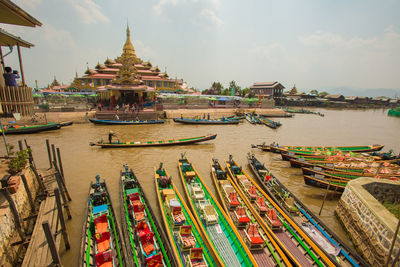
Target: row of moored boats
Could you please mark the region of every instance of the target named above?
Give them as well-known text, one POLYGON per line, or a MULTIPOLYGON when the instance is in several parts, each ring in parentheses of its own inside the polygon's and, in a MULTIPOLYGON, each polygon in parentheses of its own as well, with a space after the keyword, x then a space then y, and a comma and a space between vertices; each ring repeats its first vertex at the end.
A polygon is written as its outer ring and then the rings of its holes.
POLYGON ((362 266, 367 265, 357 254, 350 249, 272 174, 254 155, 248 154, 247 158, 255 179, 236 163, 231 156, 225 162, 225 169, 217 159, 212 160, 210 168, 213 181, 218 197, 216 197, 189 160, 183 155, 176 161, 187 202, 180 193, 162 163, 154 171, 155 190, 161 214, 162 226, 153 212, 142 186, 133 171, 125 165, 120 174, 120 197, 122 224, 120 229, 106 184, 98 175, 95 182, 90 185, 80 262, 82 266, 205 266, 362 266))

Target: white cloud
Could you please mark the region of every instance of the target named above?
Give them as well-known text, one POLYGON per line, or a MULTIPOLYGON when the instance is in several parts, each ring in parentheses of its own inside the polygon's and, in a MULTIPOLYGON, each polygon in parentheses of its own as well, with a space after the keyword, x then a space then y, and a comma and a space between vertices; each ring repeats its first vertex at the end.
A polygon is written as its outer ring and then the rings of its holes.
POLYGON ((102 13, 100 6, 91 0, 69 0, 70 3, 73 7, 78 13, 83 23, 88 24, 93 24, 99 22, 109 22, 110 20, 109 18, 102 13))
POLYGON ((39 34, 41 35, 41 42, 45 41, 46 42, 41 44, 44 45, 49 46, 53 49, 61 50, 75 48, 77 47, 73 38, 70 32, 65 30, 59 29, 57 29, 50 24, 45 23, 40 29, 40 30, 39 34))
POLYGON ((34 9, 38 6, 44 1, 42 0, 28 0, 30 1, 22 0, 15 0, 16 4, 23 9, 25 9, 25 7, 29 9, 34 9))
POLYGON ((211 24, 218 26, 222 25, 223 23, 222 19, 217 16, 213 10, 206 8, 201 11, 200 16, 202 19, 203 20, 211 24))
POLYGON ((134 40, 134 46, 136 51, 136 55, 138 55, 141 59, 146 61, 156 57, 156 52, 150 47, 145 45, 142 41, 138 40, 134 40))
POLYGON ((281 44, 277 43, 273 43, 269 45, 254 45, 248 52, 251 54, 265 58, 271 59, 272 57, 276 57, 278 53, 281 55, 286 52, 285 51, 284 47, 281 44))
POLYGON ((319 31, 314 34, 307 36, 302 36, 298 38, 301 54, 295 55, 299 64, 296 66, 304 72, 308 73, 308 77, 312 77, 312 72, 325 79, 318 81, 321 86, 324 83, 329 85, 343 85, 364 88, 390 88, 397 87, 400 82, 400 75, 398 75, 398 65, 400 61, 400 55, 399 51, 400 43, 400 33, 395 31, 392 27, 388 27, 382 34, 368 38, 353 37, 347 38, 339 34, 329 32, 319 31))
POLYGON ((177 5, 178 2, 187 2, 184 0, 160 0, 157 4, 153 6, 153 11, 154 9, 155 13, 159 15, 162 14, 164 6, 171 5, 177 5))

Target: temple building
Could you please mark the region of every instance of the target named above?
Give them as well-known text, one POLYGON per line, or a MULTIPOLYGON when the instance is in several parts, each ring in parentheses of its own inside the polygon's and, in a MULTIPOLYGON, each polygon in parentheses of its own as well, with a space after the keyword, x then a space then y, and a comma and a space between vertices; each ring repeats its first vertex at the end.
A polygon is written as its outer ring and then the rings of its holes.
POLYGON ((115 59, 107 58, 102 65, 100 62, 92 69, 88 67, 82 77, 76 77, 71 85, 71 88, 80 89, 92 89, 99 92, 102 100, 110 99, 112 104, 120 102, 125 103, 141 102, 153 99, 155 92, 175 92, 182 91, 185 86, 182 79, 171 79, 166 72, 161 72, 158 66, 154 66, 148 61, 145 62, 136 56, 135 50, 130 38, 130 29, 127 25, 126 36, 126 41, 123 47, 123 51, 121 56, 115 59))
POLYGON ((284 96, 283 95, 283 89, 285 88, 281 83, 277 82, 262 82, 258 83, 254 83, 251 87, 250 85, 250 90, 254 95, 259 96, 266 97, 270 97, 275 98, 284 96))

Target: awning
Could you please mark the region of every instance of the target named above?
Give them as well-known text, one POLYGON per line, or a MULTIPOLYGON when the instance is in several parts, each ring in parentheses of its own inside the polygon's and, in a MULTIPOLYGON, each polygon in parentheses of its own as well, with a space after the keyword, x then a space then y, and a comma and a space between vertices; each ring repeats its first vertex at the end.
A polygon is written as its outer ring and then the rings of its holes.
POLYGON ((24 40, 19 37, 13 35, 0 28, 0 46, 14 46, 18 44, 22 47, 26 47, 29 48, 34 46, 34 45, 24 40))
POLYGON ((17 25, 34 27, 37 26, 42 26, 42 23, 37 20, 19 7, 15 4, 9 0, 0 0, 0 23, 3 23, 17 25))
POLYGON ((231 101, 233 100, 225 97, 222 97, 217 100, 219 101, 231 101))

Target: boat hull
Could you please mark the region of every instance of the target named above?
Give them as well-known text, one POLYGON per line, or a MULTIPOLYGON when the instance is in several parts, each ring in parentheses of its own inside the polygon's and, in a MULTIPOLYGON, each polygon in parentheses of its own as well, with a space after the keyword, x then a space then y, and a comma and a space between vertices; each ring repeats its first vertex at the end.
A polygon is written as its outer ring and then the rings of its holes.
POLYGON ((174 118, 173 121, 179 123, 186 124, 190 124, 209 125, 222 125, 239 124, 240 121, 238 120, 226 119, 225 121, 221 120, 202 120, 190 119, 186 119, 174 118))
MULTIPOLYGON (((50 123, 48 124, 43 125, 39 125, 27 126, 28 127, 21 126, 17 128, 6 128, 4 132, 6 135, 19 134, 31 134, 46 131, 56 130, 61 128, 61 124, 55 123, 50 123)), ((1 134, 1 129, 0 132, 1 134)))
POLYGON ((154 120, 136 121, 128 121, 110 120, 91 119, 89 119, 89 121, 95 124, 108 125, 134 125, 153 124, 162 124, 165 122, 162 120, 154 120))

